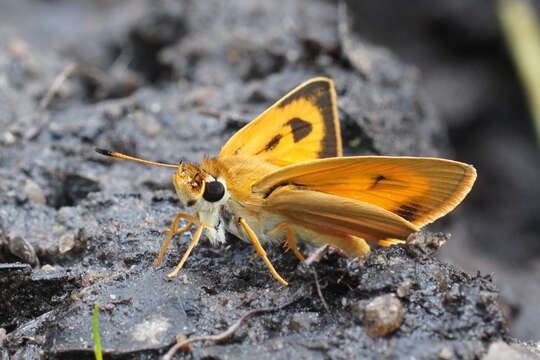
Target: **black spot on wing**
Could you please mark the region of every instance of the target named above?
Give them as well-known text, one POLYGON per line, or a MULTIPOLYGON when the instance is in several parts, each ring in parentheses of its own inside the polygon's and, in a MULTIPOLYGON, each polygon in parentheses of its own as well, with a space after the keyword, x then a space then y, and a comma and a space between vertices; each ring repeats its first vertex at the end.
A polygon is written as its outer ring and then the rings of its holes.
POLYGON ((266 199, 267 198, 276 190, 281 187, 292 185, 298 187, 303 187, 304 185, 292 182, 286 181, 288 182, 284 182, 273 185, 271 188, 266 191, 263 197, 264 198, 266 199))
POLYGON ((417 217, 419 209, 419 205, 415 204, 411 204, 407 205, 404 204, 399 207, 396 211, 394 211, 396 214, 409 221, 414 221, 417 217))
POLYGON ((290 125, 293 136, 294 143, 300 142, 299 141, 306 137, 311 133, 313 128, 311 123, 308 122, 299 118, 295 117, 287 121, 286 125, 290 125))
POLYGON ((336 125, 337 119, 334 119, 332 96, 330 89, 330 82, 322 80, 310 83, 291 94, 279 103, 278 107, 282 108, 300 99, 306 99, 315 105, 319 110, 323 119, 324 131, 324 135, 321 141, 321 149, 319 152, 319 158, 334 157, 338 155, 337 144, 337 137, 336 125))
POLYGON ((277 134, 267 143, 263 149, 256 153, 256 155, 257 155, 263 152, 272 150, 273 149, 277 146, 282 138, 282 136, 281 134, 277 134))
POLYGON ((265 145, 265 149, 263 150, 268 151, 274 149, 279 143, 283 135, 279 134, 277 135, 276 135, 265 145))
POLYGON ((374 180, 373 183, 369 189, 370 190, 376 187, 377 184, 381 181, 386 179, 386 177, 382 175, 378 175, 374 180))

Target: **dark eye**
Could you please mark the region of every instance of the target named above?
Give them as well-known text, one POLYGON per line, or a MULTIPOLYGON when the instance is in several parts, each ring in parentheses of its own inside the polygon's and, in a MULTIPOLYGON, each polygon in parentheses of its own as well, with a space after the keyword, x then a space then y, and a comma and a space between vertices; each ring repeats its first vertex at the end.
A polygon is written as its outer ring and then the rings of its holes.
POLYGON ((223 184, 221 182, 217 181, 206 182, 206 187, 204 192, 203 194, 203 198, 207 201, 211 202, 215 202, 221 200, 223 197, 225 193, 225 188, 223 184))

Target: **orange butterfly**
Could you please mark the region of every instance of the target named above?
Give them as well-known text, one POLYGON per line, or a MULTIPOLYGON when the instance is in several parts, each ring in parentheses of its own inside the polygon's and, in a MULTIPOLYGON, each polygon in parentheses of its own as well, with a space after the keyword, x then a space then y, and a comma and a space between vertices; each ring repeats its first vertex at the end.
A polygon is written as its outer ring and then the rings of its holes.
POLYGON ((274 268, 261 244, 283 242, 301 261, 305 260, 296 245, 298 240, 319 244, 331 244, 354 256, 363 256, 371 249, 365 240, 384 246, 401 243, 412 233, 454 209, 469 192, 476 178, 476 171, 472 166, 454 161, 435 158, 368 156, 343 157, 334 83, 328 78, 314 78, 300 85, 235 134, 223 147, 217 158, 205 158, 201 165, 181 163, 177 165, 156 163, 101 149, 95 149, 105 155, 156 165, 178 168, 172 179, 180 199, 195 215, 179 212, 174 220, 154 267, 159 264, 173 235, 182 233, 195 224, 197 228, 187 250, 177 267, 167 276, 174 277, 182 267, 204 231, 212 244, 224 243, 226 231, 247 242, 251 242, 275 278, 283 285, 288 285, 274 268), (181 218, 188 219, 188 224, 178 230, 178 223, 181 218))

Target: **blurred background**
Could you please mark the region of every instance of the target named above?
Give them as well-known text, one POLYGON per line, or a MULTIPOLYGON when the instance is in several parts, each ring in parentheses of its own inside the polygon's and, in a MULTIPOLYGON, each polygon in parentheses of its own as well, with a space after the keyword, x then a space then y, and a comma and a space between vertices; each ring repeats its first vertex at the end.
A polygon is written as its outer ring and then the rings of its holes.
MULTIPOLYGON (((305 28, 310 37, 302 45, 317 54, 324 53, 330 56, 341 49, 326 45, 335 43, 341 14, 354 34, 375 48, 379 48, 418 70, 421 89, 447 129, 448 141, 440 140, 443 155, 475 165, 478 171, 478 180, 470 196, 451 219, 446 219, 434 226, 453 233, 452 239, 441 252, 442 257, 472 272, 492 273, 501 291, 502 304, 508 316, 513 336, 525 340, 540 339, 540 203, 540 168, 539 145, 526 93, 504 36, 496 1, 480 0, 421 0, 402 2, 388 0, 366 1, 299 1, 293 9, 300 12, 309 7, 305 28), (331 18, 333 32, 322 31, 319 20, 331 18), (335 17, 321 16, 324 12, 336 13, 335 17)), ((81 91, 87 104, 109 99, 126 97, 143 87, 165 89, 173 83, 199 82, 223 87, 231 80, 262 78, 280 70, 284 63, 300 63, 286 37, 271 44, 278 49, 258 49, 268 35, 268 25, 281 21, 280 26, 294 30, 294 17, 290 25, 276 17, 271 4, 251 8, 246 1, 234 1, 230 6, 236 9, 249 8, 251 12, 238 11, 238 19, 231 15, 224 24, 233 28, 236 22, 255 22, 255 27, 260 26, 260 33, 242 33, 250 40, 249 49, 261 60, 246 67, 241 53, 229 52, 222 38, 184 37, 191 27, 190 18, 183 15, 191 2, 126 0, 2 0, 0 4, 0 31, 3 50, 15 55, 33 52, 59 55, 64 64, 38 64, 55 68, 55 76, 66 70, 65 63, 72 63, 87 69, 81 77, 81 91), (211 61, 225 52, 232 67, 214 69, 211 61), (179 53, 189 53, 189 57, 171 56, 179 53), (217 50, 208 51, 208 43, 213 44, 217 50)), ((220 5, 208 2, 208 12, 196 11, 196 21, 214 27, 219 18, 220 5)), ((69 105, 68 97, 54 105, 58 110, 69 105)), ((530 9, 539 9, 540 1, 528 2, 530 9)), ((11 140, 4 135, 3 142, 11 140)))

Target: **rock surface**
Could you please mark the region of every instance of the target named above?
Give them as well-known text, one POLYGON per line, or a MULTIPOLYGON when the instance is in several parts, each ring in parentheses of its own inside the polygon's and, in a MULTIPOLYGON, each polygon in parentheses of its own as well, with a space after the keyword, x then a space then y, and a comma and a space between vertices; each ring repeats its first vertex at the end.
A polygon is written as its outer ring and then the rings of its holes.
MULTIPOLYGON (((17 28, 1 28, 0 75, 0 266, 1 297, 0 328, 7 330, 0 355, 20 359, 44 357, 52 359, 93 358, 92 311, 96 302, 100 302, 99 325, 103 350, 122 359, 156 358, 174 344, 176 335, 188 336, 222 332, 248 310, 272 307, 276 311, 250 317, 232 337, 219 344, 192 344, 191 357, 226 359, 273 358, 343 359, 358 358, 476 358, 487 352, 489 344, 506 337, 505 322, 499 307, 497 290, 489 277, 468 274, 419 251, 410 251, 400 246, 375 250, 362 260, 347 259, 332 251, 311 267, 300 264, 294 256, 277 248, 266 249, 276 268, 291 284, 284 288, 271 277, 261 260, 252 258, 253 248, 230 236, 225 247, 216 249, 204 242, 196 248, 178 277, 171 280, 165 276, 181 257, 191 233, 176 238, 158 269, 152 268, 164 237, 161 230, 168 227, 176 212, 182 209, 172 188, 170 170, 103 158, 92 150, 97 146, 163 162, 200 161, 203 155, 215 155, 229 136, 297 84, 317 74, 335 78, 346 154, 436 155, 449 149, 444 128, 419 88, 419 72, 338 27, 338 9, 330 2, 282 1, 266 4, 244 0, 226 6, 222 1, 148 1, 103 3, 90 11, 76 1, 64 12, 117 21, 85 32, 80 42, 58 43, 68 58, 18 39, 17 28), (392 334, 376 338, 368 337, 363 312, 371 300, 395 293, 403 307, 403 321, 392 334), (87 45, 96 55, 80 63, 74 54, 88 54, 87 45), (34 269, 20 261, 34 264, 30 247, 42 266, 34 269), (20 247, 9 246, 16 238, 20 247)), ((426 243, 438 243, 443 235, 423 234, 426 243)), ((72 29, 69 23, 58 22, 63 30, 72 29)), ((19 7, 31 6, 28 1, 20 1, 19 7)))

